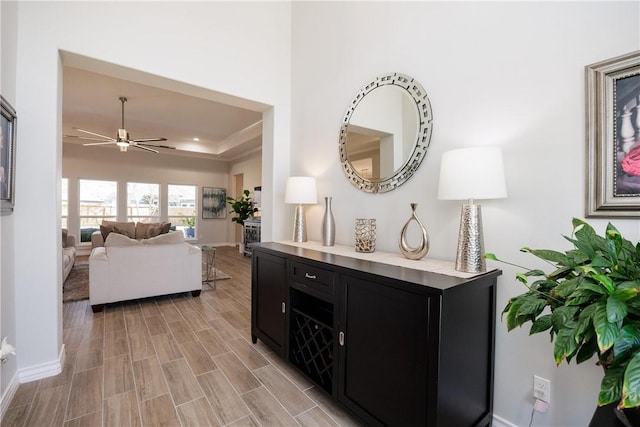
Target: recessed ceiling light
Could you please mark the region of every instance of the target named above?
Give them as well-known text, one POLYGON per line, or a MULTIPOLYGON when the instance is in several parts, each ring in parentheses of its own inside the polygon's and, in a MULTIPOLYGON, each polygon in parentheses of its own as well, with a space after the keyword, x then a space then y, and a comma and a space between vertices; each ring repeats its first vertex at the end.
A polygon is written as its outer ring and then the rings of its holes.
POLYGON ((194 140, 192 141, 196 141, 197 142, 201 140, 197 137, 196 137, 192 139, 194 140))

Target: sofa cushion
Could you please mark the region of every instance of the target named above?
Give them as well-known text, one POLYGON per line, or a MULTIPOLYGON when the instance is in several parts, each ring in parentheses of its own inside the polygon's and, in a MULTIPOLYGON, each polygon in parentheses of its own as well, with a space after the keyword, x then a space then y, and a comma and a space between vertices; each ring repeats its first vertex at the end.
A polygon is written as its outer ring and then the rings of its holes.
POLYGON ((146 239, 151 238, 157 236, 161 234, 165 234, 169 232, 171 226, 170 222, 147 223, 137 222, 135 228, 135 239, 146 239))
POLYGON ((147 239, 141 240, 142 244, 151 245, 173 244, 180 243, 184 243, 184 234, 181 232, 173 232, 169 233, 163 234, 147 239))
POLYGON ((135 227, 135 222, 125 222, 107 221, 103 221, 100 227, 100 230, 104 240, 106 241, 107 237, 111 232, 115 231, 115 227, 119 227, 119 234, 123 234, 131 238, 136 238, 135 227))
POLYGON ((105 247, 122 246, 137 246, 141 245, 141 242, 135 239, 129 238, 128 236, 115 232, 110 232, 104 244, 105 247))

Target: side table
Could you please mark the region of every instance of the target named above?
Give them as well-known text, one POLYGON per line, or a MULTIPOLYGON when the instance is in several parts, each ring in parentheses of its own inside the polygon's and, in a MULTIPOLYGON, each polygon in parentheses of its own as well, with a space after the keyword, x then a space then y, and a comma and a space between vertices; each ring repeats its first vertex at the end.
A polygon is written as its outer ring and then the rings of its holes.
POLYGON ((217 274, 216 265, 216 248, 211 245, 201 245, 202 257, 202 262, 205 266, 206 272, 206 278, 202 281, 208 283, 213 282, 212 286, 214 290, 216 287, 217 274))

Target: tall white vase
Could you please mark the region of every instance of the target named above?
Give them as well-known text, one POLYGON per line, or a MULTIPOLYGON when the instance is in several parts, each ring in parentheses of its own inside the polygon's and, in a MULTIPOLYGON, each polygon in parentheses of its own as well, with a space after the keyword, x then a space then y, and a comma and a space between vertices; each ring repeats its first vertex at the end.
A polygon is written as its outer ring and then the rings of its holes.
POLYGON ((322 232, 323 240, 323 246, 334 246, 335 242, 335 220, 332 212, 331 203, 332 197, 325 197, 325 210, 323 220, 322 232))

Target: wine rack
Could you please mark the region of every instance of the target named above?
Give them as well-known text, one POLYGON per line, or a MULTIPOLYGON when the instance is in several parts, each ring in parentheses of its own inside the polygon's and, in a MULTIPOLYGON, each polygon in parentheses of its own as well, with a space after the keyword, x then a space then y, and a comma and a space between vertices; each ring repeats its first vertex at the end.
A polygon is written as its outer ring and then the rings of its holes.
POLYGON ((303 293, 292 290, 292 299, 297 302, 297 306, 293 304, 290 315, 290 361, 299 369, 313 380, 320 386, 331 393, 333 384, 334 352, 333 306, 303 293))

